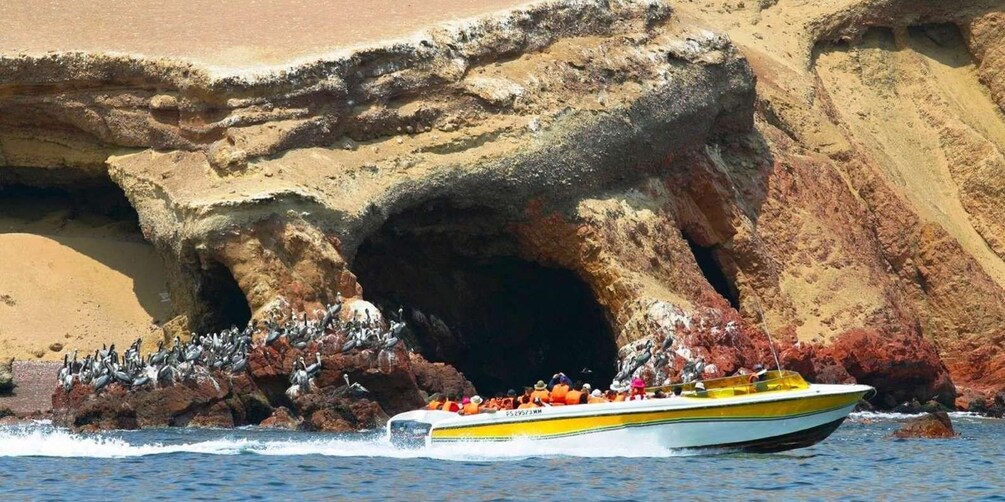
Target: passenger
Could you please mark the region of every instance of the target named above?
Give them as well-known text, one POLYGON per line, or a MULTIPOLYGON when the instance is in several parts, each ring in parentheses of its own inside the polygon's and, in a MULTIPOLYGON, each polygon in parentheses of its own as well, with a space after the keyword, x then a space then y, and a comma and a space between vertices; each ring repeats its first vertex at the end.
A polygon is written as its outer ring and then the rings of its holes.
POLYGON ((516 391, 512 389, 509 389, 505 397, 500 400, 500 410, 510 410, 515 409, 516 395, 516 391))
POLYGON ((543 401, 539 398, 535 398, 533 401, 525 403, 519 405, 518 409, 528 409, 539 408, 543 406, 543 401))
POLYGON ((481 397, 476 395, 469 399, 465 398, 465 404, 459 414, 466 415, 472 415, 480 413, 480 406, 483 401, 481 397))
POLYGON ((708 397, 708 393, 703 382, 699 381, 695 384, 695 395, 698 397, 708 397))
POLYGON ((645 382, 639 377, 637 377, 632 380, 631 385, 631 390, 627 400, 641 400, 646 399, 645 382))
POLYGON ((430 399, 426 407, 427 410, 437 410, 442 409, 444 399, 440 393, 434 393, 430 399))
POLYGON ((754 367, 754 373, 751 374, 750 379, 751 383, 755 384, 755 391, 760 392, 767 391, 768 387, 765 382, 767 371, 761 364, 756 364, 754 367))
POLYGON ((565 397, 565 405, 571 405, 586 404, 588 397, 587 393, 583 392, 583 382, 576 382, 573 387, 573 389, 568 391, 565 397))
POLYGON ((566 396, 570 389, 570 385, 565 382, 567 379, 563 373, 557 373, 552 377, 550 387, 550 402, 553 406, 566 404, 566 396))
POLYGON ((583 393, 587 395, 588 397, 592 392, 593 388, 592 387, 589 383, 583 383, 583 387, 582 389, 583 393))
POLYGON ((544 380, 539 380, 534 387, 534 391, 530 395, 530 400, 533 401, 539 399, 544 403, 549 403, 551 399, 551 394, 547 389, 547 385, 542 381, 544 380))
POLYGON ((441 410, 451 412, 455 412, 460 411, 460 406, 456 400, 459 398, 455 395, 451 398, 449 397, 444 400, 441 410))
POLYGON ((501 406, 501 400, 503 399, 503 395, 501 392, 497 392, 496 395, 487 402, 484 407, 488 410, 498 411, 501 406))
POLYGON ((516 402, 517 406, 521 404, 527 404, 533 402, 532 394, 533 390, 532 387, 524 387, 524 391, 522 395, 518 398, 516 402))
POLYGON ((658 399, 662 399, 667 397, 665 393, 661 390, 663 389, 659 389, 654 392, 653 398, 658 399))
POLYGON ((572 383, 570 378, 563 373, 560 372, 553 375, 552 379, 549 381, 548 386, 549 390, 553 390, 554 386, 561 383, 571 387, 572 383))
POLYGON ((611 390, 615 393, 615 397, 611 400, 614 402, 622 402, 626 400, 628 396, 626 387, 619 383, 616 386, 612 384, 611 390))
POLYGON ((603 395, 602 391, 599 389, 595 389, 590 395, 588 399, 588 404, 596 404, 609 402, 603 395))
POLYGON ((683 387, 680 385, 675 385, 672 390, 673 396, 679 397, 682 393, 683 387))

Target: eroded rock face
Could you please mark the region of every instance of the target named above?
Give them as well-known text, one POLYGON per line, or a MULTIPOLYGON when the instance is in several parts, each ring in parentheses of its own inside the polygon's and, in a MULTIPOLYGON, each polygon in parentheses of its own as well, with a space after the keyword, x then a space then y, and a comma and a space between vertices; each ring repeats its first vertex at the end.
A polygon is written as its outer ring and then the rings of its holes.
MULTIPOLYGON (((783 364, 819 381, 869 383, 886 406, 913 399, 954 402, 954 386, 991 398, 1005 380, 1005 264, 1002 252, 1000 170, 1002 159, 1000 4, 978 1, 950 7, 909 1, 789 4, 714 2, 675 7, 725 34, 685 25, 664 2, 542 3, 425 32, 412 40, 264 74, 213 73, 196 65, 81 54, 0 58, 0 171, 9 179, 39 185, 106 176, 121 186, 138 212, 145 237, 157 247, 169 272, 172 302, 199 329, 234 321, 233 296, 220 282, 232 282, 251 317, 283 299, 298 310, 344 297, 361 297, 392 308, 453 290, 505 283, 446 273, 440 263, 497 264, 501 258, 568 271, 584 284, 607 325, 556 337, 619 351, 615 371, 658 381, 679 377, 687 361, 701 356, 706 378, 773 361, 764 328, 775 337, 783 364), (408 274, 424 267, 449 278, 438 288, 408 274), (396 242, 415 243, 404 260, 388 260, 396 242), (963 108, 943 90, 965 88, 972 98, 963 108), (936 61, 952 61, 976 73, 949 72, 936 61), (450 207, 459 221, 444 221, 437 207, 450 207), (429 244, 449 241, 449 251, 429 244)), ((251 378, 272 406, 282 403, 316 429, 372 427, 383 415, 421 405, 424 392, 474 392, 464 376, 444 365, 495 350, 519 361, 567 347, 479 339, 458 312, 436 311, 449 297, 422 304, 423 326, 408 343, 424 355, 326 354, 322 392, 285 403, 280 387, 299 353, 283 346, 261 350, 251 360, 251 378), (344 373, 373 392, 365 401, 348 399, 333 387, 344 373)), ((208 415, 245 423, 247 410, 210 392, 197 405, 208 415)), ((532 312, 508 288, 480 303, 532 312)))

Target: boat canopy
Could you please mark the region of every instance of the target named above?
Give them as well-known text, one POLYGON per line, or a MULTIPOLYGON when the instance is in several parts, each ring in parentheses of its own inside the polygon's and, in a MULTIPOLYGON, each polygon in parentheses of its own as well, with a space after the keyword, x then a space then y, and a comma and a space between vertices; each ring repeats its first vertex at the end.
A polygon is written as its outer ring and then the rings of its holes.
POLYGON ((751 375, 740 375, 668 385, 651 387, 645 389, 649 392, 660 390, 672 393, 674 388, 681 388, 683 394, 701 397, 718 398, 731 397, 763 392, 792 390, 809 388, 809 385, 798 372, 786 370, 773 370, 767 372, 762 380, 751 381, 751 375), (701 381, 706 390, 702 391, 695 386, 701 381))

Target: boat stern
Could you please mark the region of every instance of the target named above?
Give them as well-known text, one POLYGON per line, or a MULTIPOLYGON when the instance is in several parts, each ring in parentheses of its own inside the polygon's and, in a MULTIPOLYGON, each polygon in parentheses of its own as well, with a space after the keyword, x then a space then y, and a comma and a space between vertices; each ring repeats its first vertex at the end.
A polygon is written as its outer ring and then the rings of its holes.
POLYGON ((391 418, 387 424, 387 436, 392 445, 401 448, 421 448, 428 444, 431 430, 434 423, 445 418, 452 418, 455 414, 439 411, 416 410, 399 414, 391 418))

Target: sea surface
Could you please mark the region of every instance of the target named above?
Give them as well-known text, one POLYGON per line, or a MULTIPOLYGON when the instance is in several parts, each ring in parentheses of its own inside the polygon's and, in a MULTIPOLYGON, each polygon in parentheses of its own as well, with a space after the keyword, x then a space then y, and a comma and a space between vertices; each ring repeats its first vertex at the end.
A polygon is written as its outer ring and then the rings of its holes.
POLYGON ((906 416, 883 414, 856 414, 826 441, 813 447, 776 454, 753 454, 667 451, 649 444, 599 444, 585 440, 581 449, 558 451, 536 442, 478 445, 453 445, 415 450, 396 450, 376 434, 331 435, 251 429, 225 430, 154 430, 77 435, 44 423, 0 427, 0 500, 172 500, 227 499, 329 500, 336 499, 426 500, 547 499, 562 500, 634 499, 639 500, 786 500, 801 499, 906 500, 1005 500, 1005 421, 954 414, 954 424, 961 437, 947 440, 898 440, 889 438, 906 416))

